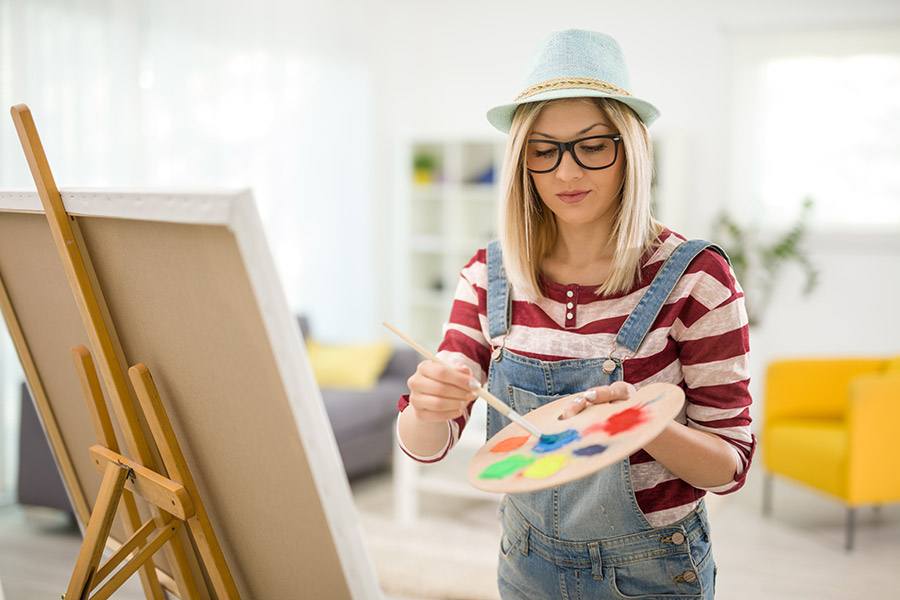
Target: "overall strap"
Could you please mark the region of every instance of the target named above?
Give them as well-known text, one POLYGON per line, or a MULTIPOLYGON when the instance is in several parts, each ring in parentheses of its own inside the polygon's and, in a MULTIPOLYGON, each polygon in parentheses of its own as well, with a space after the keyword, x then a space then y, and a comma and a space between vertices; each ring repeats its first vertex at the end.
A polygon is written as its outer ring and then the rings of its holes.
POLYGON ((491 338, 506 334, 509 330, 510 304, 510 298, 509 287, 502 261, 502 253, 499 240, 493 240, 488 244, 486 257, 488 277, 487 298, 487 315, 489 334, 491 338))
POLYGON ((615 342, 635 354, 650 329, 669 295, 693 259, 705 249, 710 248, 723 256, 728 261, 727 255, 721 248, 710 242, 698 239, 683 242, 672 252, 640 299, 634 310, 629 316, 618 332, 615 342))

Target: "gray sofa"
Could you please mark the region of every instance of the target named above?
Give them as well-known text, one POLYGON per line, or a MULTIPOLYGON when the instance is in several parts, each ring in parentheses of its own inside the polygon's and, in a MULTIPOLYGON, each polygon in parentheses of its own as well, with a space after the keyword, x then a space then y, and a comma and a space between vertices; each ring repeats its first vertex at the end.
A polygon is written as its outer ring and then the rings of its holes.
MULTIPOLYGON (((393 449, 393 430, 397 412, 397 402, 402 394, 408 393, 407 380, 415 371, 418 363, 421 359, 415 351, 407 348, 397 348, 374 389, 363 391, 348 389, 321 387, 322 396, 348 477, 352 478, 372 472, 389 465, 393 449)), ((309 323, 302 315, 299 319, 302 332, 305 338, 309 333, 309 323)))
POLYGON ((389 465, 393 449, 393 432, 397 411, 397 402, 401 395, 408 392, 406 382, 415 370, 418 360, 416 353, 410 350, 397 350, 376 386, 372 390, 360 391, 343 389, 321 388, 322 397, 330 420, 347 475, 352 478, 378 470, 389 465))
MULTIPOLYGON (((320 389, 348 478, 355 478, 389 466, 393 449, 393 431, 399 397, 407 392, 406 381, 415 370, 420 358, 414 350, 399 348, 394 354, 375 387, 366 391, 332 388, 320 389)), ((27 387, 23 383, 21 395, 21 415, 17 498, 20 504, 53 507, 73 512, 27 387)), ((305 319, 300 317, 301 328, 306 336, 309 329, 305 319)))
POLYGON ((27 505, 43 506, 60 509, 67 512, 74 517, 74 513, 57 467, 56 463, 27 386, 24 382, 21 387, 21 420, 20 425, 17 500, 20 504, 27 505))

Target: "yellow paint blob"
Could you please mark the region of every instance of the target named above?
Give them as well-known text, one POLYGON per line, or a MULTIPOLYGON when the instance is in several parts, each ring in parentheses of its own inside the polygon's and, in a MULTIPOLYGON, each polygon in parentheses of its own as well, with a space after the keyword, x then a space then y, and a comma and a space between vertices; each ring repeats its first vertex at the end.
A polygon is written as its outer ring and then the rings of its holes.
POLYGON ((522 472, 522 476, 530 478, 539 479, 545 478, 554 474, 562 468, 569 460, 568 455, 564 454, 552 454, 539 459, 522 472))

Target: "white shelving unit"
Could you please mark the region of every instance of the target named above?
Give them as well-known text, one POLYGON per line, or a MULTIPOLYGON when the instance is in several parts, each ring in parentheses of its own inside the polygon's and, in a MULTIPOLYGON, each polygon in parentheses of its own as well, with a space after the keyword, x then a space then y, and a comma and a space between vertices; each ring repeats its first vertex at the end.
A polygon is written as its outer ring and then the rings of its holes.
POLYGON ((484 444, 486 403, 479 401, 474 405, 472 417, 459 442, 446 458, 437 463, 424 465, 412 460, 399 449, 399 445, 395 444, 393 463, 394 507, 395 519, 399 524, 407 526, 415 524, 420 514, 421 495, 437 495, 499 503, 501 496, 477 490, 468 483, 467 476, 468 464, 480 447, 484 444))
POLYGON ((416 141, 409 148, 409 166, 406 172, 408 227, 407 232, 408 284, 405 295, 410 336, 435 349, 441 340, 442 326, 448 317, 460 270, 478 249, 496 236, 497 178, 503 150, 502 141, 486 140, 416 141), (427 180, 414 169, 412 164, 425 158, 434 165, 427 180))
MULTIPOLYGON (((501 138, 484 139, 416 140, 405 149, 406 169, 401 172, 403 195, 399 221, 407 239, 401 244, 405 271, 397 302, 403 307, 403 322, 410 336, 429 348, 436 350, 442 338, 442 329, 449 316, 461 269, 476 252, 497 236, 496 223, 499 172, 506 141, 501 138), (413 167, 420 162, 429 163, 430 169, 423 173, 413 167)), ((393 463, 396 518, 400 523, 414 523, 419 513, 419 495, 423 493, 498 500, 498 496, 481 492, 470 486, 465 478, 468 462, 485 440, 485 404, 479 401, 458 446, 441 463, 422 465, 410 459, 397 446, 393 463)))

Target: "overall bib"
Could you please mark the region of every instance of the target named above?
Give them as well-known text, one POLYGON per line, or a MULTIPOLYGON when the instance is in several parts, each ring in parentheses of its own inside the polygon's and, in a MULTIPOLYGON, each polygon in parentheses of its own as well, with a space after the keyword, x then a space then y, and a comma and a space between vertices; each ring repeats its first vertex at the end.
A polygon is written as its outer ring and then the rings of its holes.
MULTIPOLYGON (((502 529, 498 574, 499 593, 506 599, 691 598, 713 599, 715 570, 703 500, 694 511, 676 523, 659 529, 651 526, 637 504, 631 480, 629 460, 626 458, 588 477, 560 486, 534 492, 505 495, 498 510, 502 529)), ((522 415, 559 397, 623 379, 623 359, 610 353, 609 358, 578 359, 547 362, 518 355, 506 349, 501 343, 493 349, 487 389, 522 415)), ((669 294, 693 258, 706 247, 722 251, 702 239, 682 243, 667 260, 617 334, 616 342, 629 356, 635 354, 669 294)), ((511 304, 499 243, 494 240, 487 248, 488 287, 487 294, 487 316, 490 340, 502 339, 509 331, 511 304)), ((493 436, 510 422, 489 406, 487 417, 487 437, 493 436)))

